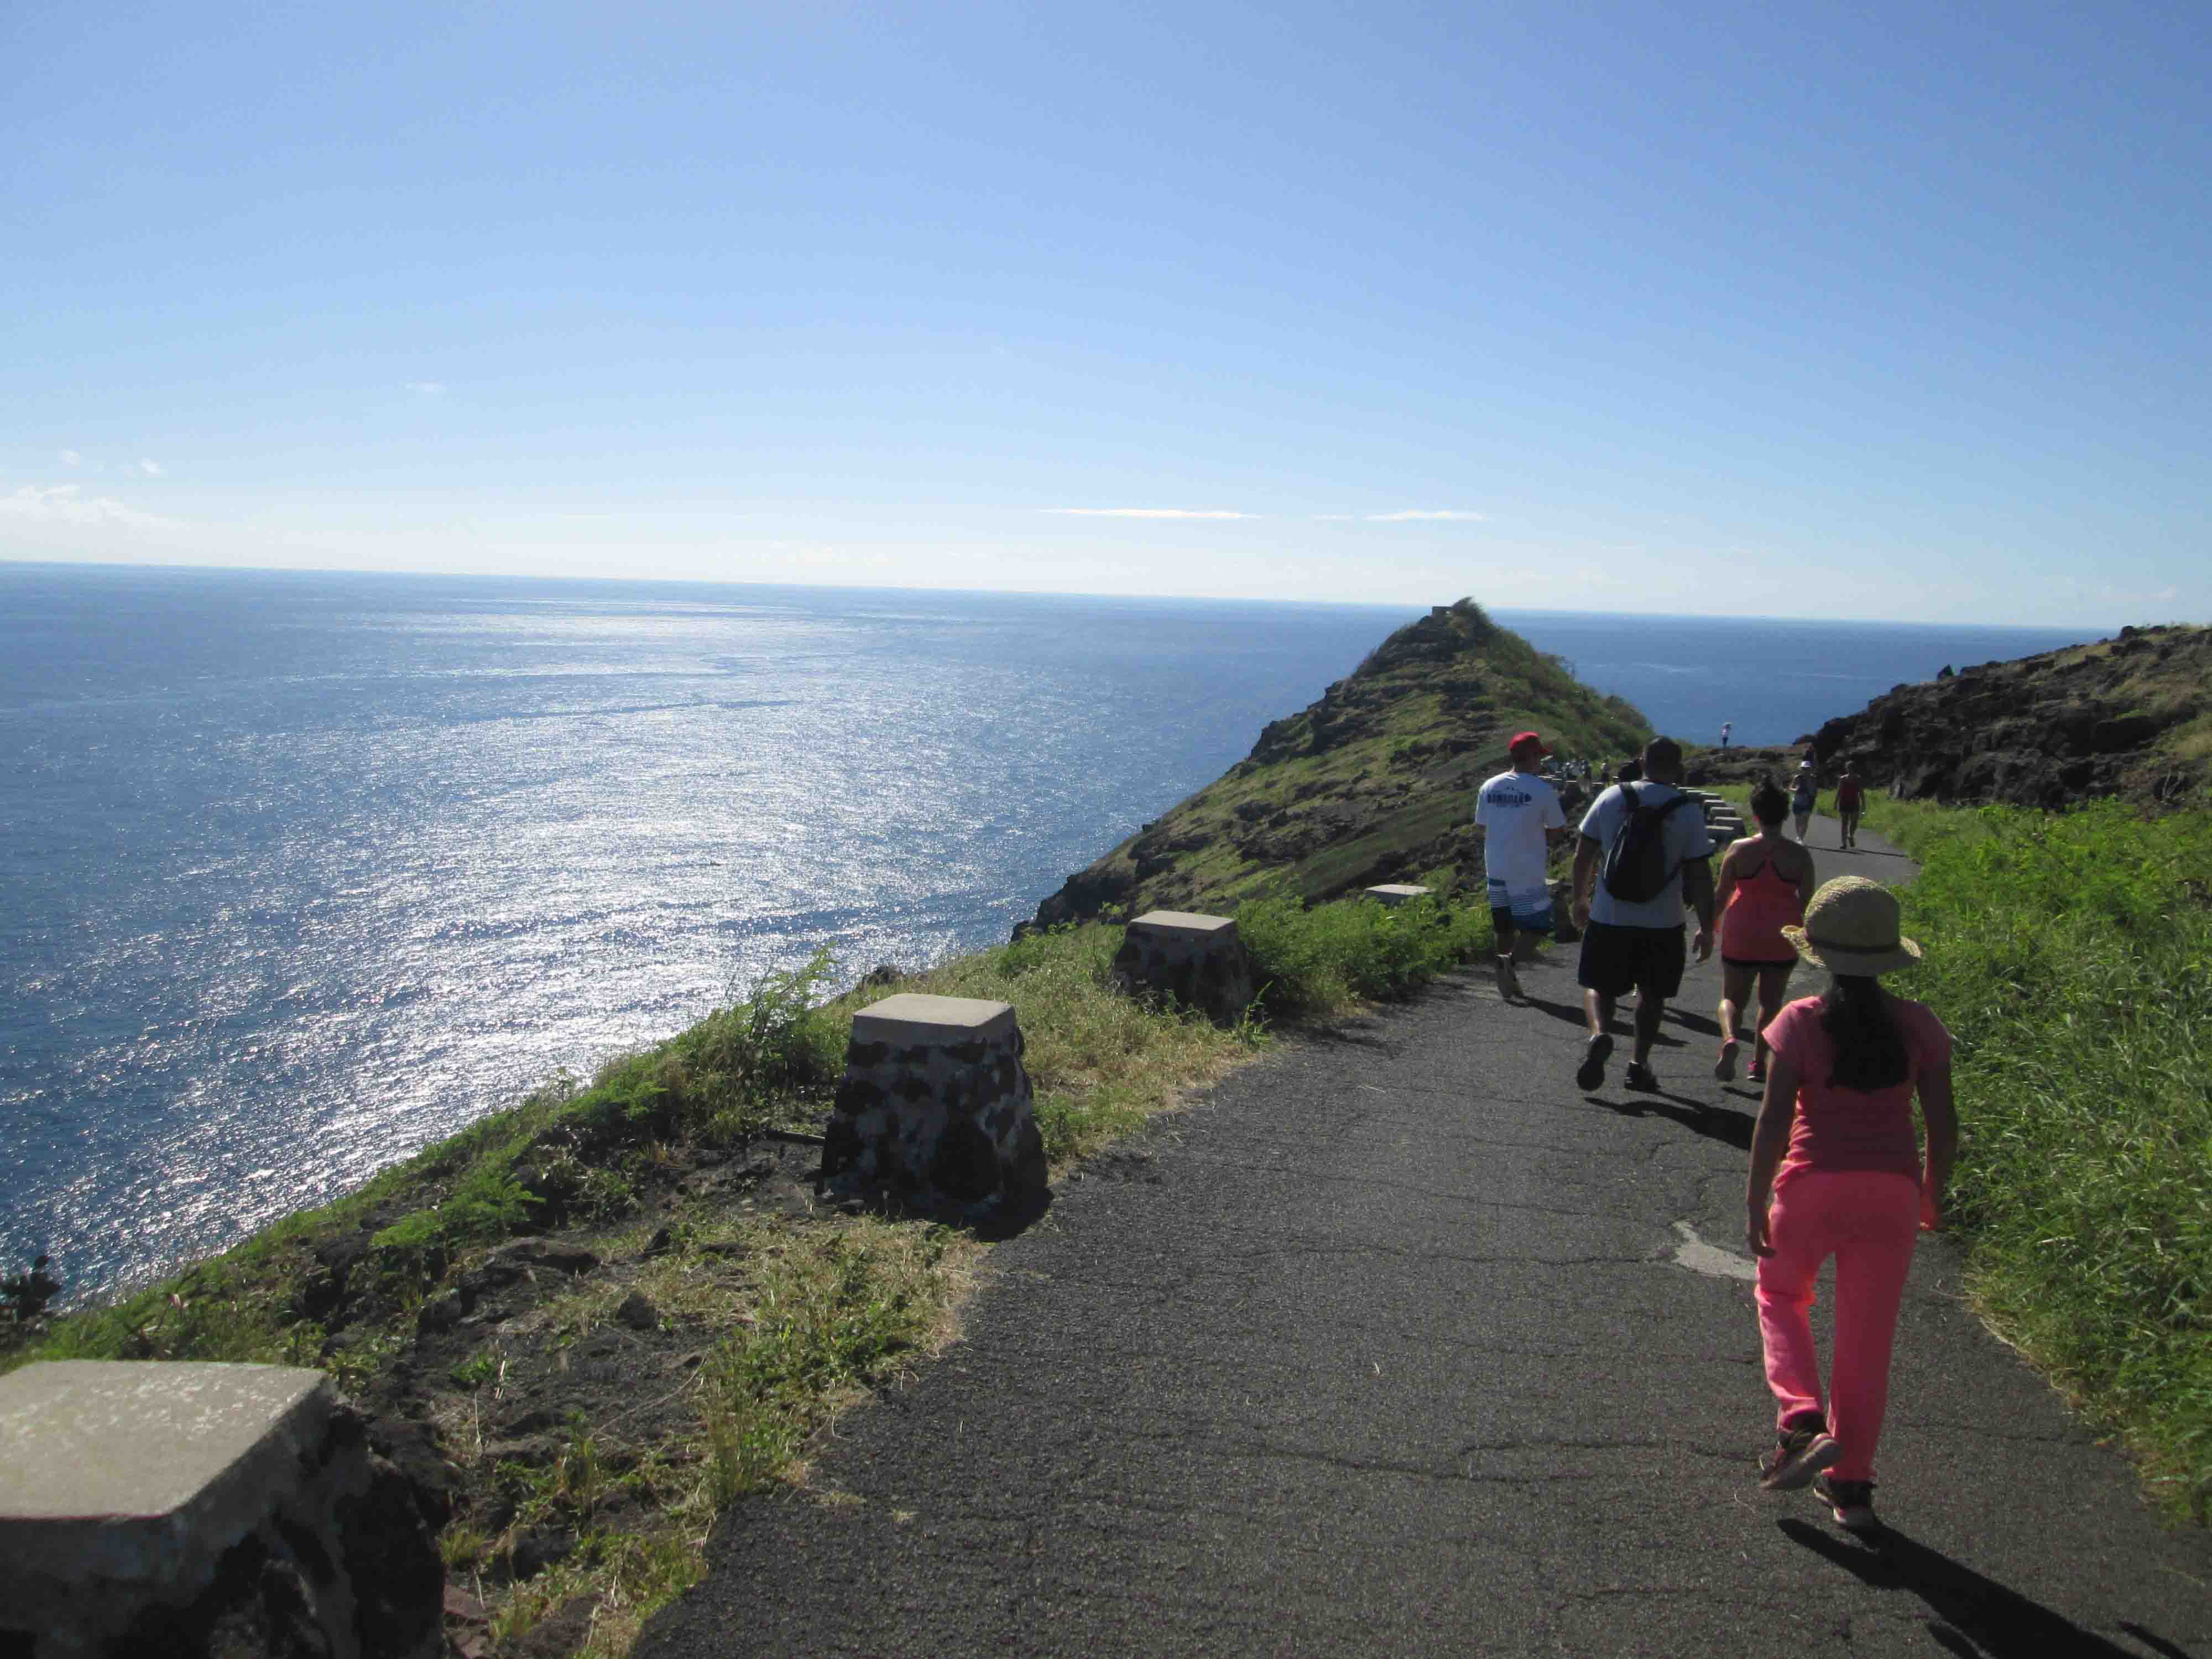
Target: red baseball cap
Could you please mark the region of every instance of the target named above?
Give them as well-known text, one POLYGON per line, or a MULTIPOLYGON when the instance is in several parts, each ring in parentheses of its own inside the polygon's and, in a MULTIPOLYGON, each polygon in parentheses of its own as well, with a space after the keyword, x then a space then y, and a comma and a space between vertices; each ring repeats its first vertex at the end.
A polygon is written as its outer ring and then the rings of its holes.
POLYGON ((1509 742, 1509 754, 1516 753, 1525 746, 1533 745, 1540 755, 1549 755, 1554 752, 1549 746, 1545 744, 1538 733, 1533 731, 1525 731, 1516 734, 1509 742))

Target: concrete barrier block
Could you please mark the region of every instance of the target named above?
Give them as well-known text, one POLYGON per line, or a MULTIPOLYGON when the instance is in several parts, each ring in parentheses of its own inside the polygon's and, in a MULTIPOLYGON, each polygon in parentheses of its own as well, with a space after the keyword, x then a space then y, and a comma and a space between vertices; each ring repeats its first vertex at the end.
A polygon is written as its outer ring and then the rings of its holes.
POLYGON ((1249 1008, 1255 993, 1249 962, 1233 918, 1155 909, 1128 923, 1113 964, 1114 975, 1127 994, 1151 992, 1172 998, 1177 1004, 1200 1010, 1215 1021, 1232 1024, 1249 1008))
POLYGON ((315 1370, 245 1364, 66 1361, 33 1364, 0 1379, 0 1552, 9 1592, 0 1598, 0 1638, 25 1638, 33 1659, 195 1650, 224 1621, 289 1628, 294 1643, 340 1659, 432 1659, 440 1648, 442 1567, 398 1472, 370 1455, 362 1425, 315 1370))
POLYGON ((1432 890, 1424 885, 1397 884, 1389 884, 1368 887, 1364 895, 1387 905, 1396 906, 1430 894, 1432 890))
POLYGON ((887 1191, 911 1207, 958 1212, 968 1218, 1039 1205, 1046 1194, 1046 1168, 1030 1079, 1022 1062, 1024 1042, 1010 1004, 902 992, 881 1000, 855 1014, 844 1073, 825 1137, 822 1179, 841 1191, 887 1191))

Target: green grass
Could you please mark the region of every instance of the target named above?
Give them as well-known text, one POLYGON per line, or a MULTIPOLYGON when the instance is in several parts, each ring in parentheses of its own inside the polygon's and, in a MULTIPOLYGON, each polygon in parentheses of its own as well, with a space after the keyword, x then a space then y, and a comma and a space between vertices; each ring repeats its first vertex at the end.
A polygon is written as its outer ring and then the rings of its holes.
POLYGON ((1285 890, 1241 903, 1236 915, 1265 1007, 1282 1014, 1319 1020, 1341 1014, 1360 1002, 1405 998, 1441 972, 1487 952, 1494 940, 1487 905, 1454 905, 1429 896, 1395 907, 1362 897, 1310 908, 1285 890))
POLYGON ((2123 1436, 2164 1508, 2202 1523, 2212 1517, 2212 814, 2197 811, 2147 820, 2116 802, 2096 803, 2062 815, 1897 803, 1872 798, 1867 825, 1922 861, 1922 875, 1899 895, 1927 959, 1899 987, 1931 1002, 1954 1033, 1964 1143, 1954 1191, 1957 1224, 1968 1246, 1972 1291, 1985 1317, 2056 1381, 2091 1422, 2123 1436))
POLYGON ((1164 1010, 1121 994, 1109 975, 1123 929, 1106 922, 1053 929, 1014 944, 958 958, 898 984, 901 990, 1006 1001, 1013 1006, 1025 1045, 1024 1061, 1035 1091, 1035 1110, 1048 1158, 1058 1168, 1109 1144, 1254 1052, 1255 1030, 1222 1030, 1192 1013, 1164 1010))

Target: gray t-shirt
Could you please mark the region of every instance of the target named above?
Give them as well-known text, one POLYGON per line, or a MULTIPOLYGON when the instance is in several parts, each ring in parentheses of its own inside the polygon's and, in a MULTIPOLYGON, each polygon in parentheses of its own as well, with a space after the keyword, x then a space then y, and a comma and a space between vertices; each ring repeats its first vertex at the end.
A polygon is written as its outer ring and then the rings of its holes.
MULTIPOLYGON (((1621 785, 1615 785, 1599 794, 1580 823, 1579 833, 1600 843, 1601 868, 1594 886, 1590 914, 1592 921, 1615 926, 1680 930, 1684 925, 1680 864, 1709 856, 1714 849, 1700 809, 1694 801, 1676 808, 1662 822, 1668 864, 1675 867, 1666 889, 1656 898, 1637 904, 1616 899, 1604 886, 1601 858, 1630 811, 1621 785)), ((1662 805, 1682 793, 1670 784, 1647 781, 1632 784, 1641 805, 1662 805)))

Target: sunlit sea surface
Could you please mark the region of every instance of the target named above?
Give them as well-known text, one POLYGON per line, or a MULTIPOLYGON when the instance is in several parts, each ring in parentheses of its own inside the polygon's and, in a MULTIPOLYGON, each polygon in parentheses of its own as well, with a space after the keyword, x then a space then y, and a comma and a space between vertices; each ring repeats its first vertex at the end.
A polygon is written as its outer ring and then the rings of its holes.
MULTIPOLYGON (((1003 939, 1061 879, 1243 756, 1266 721, 1304 707, 1414 611, 1372 607, 0 564, 0 1267, 49 1250, 74 1293, 131 1282, 234 1242, 281 1213, 331 1198, 563 1069, 577 1073, 689 1023, 758 976, 829 947, 846 981, 883 961, 910 967, 1003 939)), ((1902 680, 2094 635, 1498 613, 1585 678, 1701 741, 1733 718, 1738 742, 1784 741, 1902 680)))

